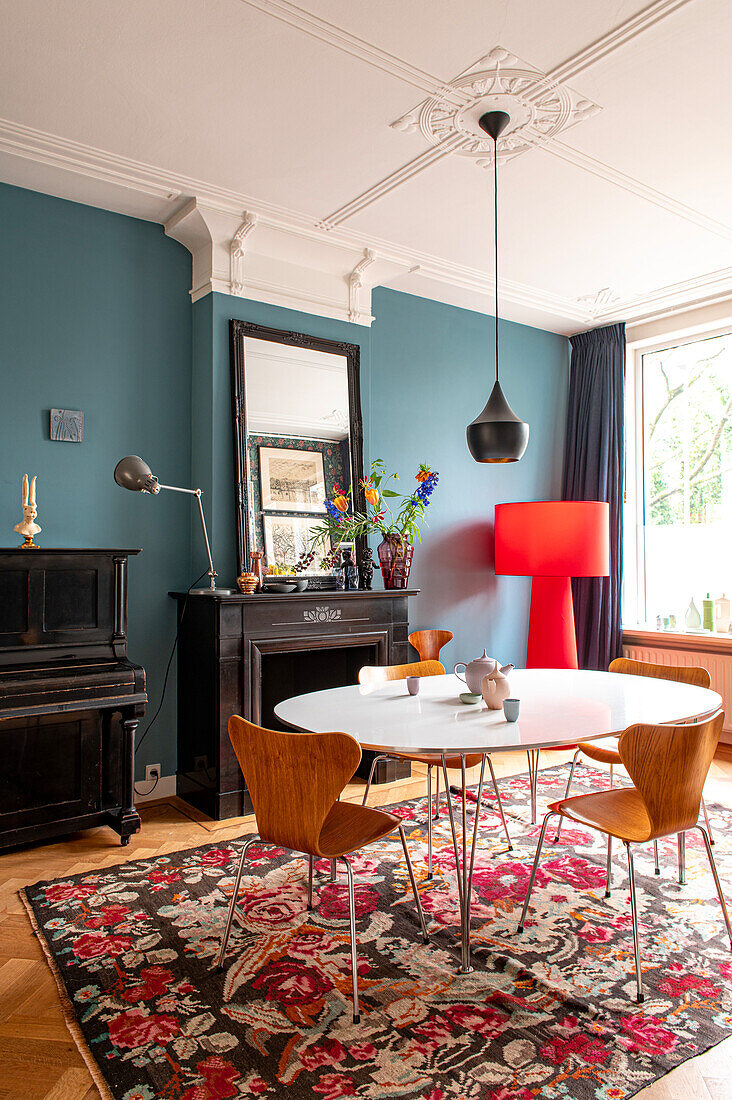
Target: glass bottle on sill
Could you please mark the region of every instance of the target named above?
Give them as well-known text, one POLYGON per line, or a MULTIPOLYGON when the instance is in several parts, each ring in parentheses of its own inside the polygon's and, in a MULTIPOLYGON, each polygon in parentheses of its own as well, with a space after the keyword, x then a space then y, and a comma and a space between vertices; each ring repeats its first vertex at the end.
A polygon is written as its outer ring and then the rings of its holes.
POLYGON ((702 624, 701 616, 696 606, 693 597, 691 599, 685 615, 685 625, 688 630, 694 631, 699 629, 702 624))

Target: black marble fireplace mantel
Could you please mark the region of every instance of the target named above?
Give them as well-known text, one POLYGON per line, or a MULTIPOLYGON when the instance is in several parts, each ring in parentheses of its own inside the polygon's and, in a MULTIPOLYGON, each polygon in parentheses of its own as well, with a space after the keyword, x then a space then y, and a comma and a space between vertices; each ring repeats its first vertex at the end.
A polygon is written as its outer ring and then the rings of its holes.
MULTIPOLYGON (((228 737, 227 722, 233 713, 270 728, 283 728, 273 714, 276 703, 293 695, 356 682, 358 669, 365 664, 391 664, 409 661, 408 597, 418 594, 418 589, 360 591, 306 591, 302 593, 242 595, 169 593, 178 602, 178 795, 217 820, 251 812, 251 802, 228 737)), ((409 775, 409 764, 381 761, 374 780, 381 783, 409 775)), ((372 755, 365 752, 359 774, 370 766, 372 755)))

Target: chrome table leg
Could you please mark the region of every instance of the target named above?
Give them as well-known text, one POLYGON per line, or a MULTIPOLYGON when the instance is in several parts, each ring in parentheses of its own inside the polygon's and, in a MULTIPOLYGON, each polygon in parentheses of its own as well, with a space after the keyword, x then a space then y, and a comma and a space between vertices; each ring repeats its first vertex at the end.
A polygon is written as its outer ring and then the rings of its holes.
MULTIPOLYGON (((433 866, 432 845, 433 841, 432 834, 432 766, 429 764, 427 772, 427 814, 428 872, 427 878, 432 880, 433 874, 433 866)), ((439 766, 436 773, 439 779, 439 766)))
POLYGON ((399 825, 399 831, 412 889, 419 917, 424 942, 429 942, 429 938, 427 930, 418 889, 407 844, 405 831, 403 825, 399 825))
POLYGON ((706 828, 709 838, 709 843, 713 846, 715 842, 713 836, 705 802, 703 796, 701 800, 701 805, 705 822, 706 828))
POLYGON ((698 825, 696 826, 703 836, 708 858, 713 875, 725 922, 730 942, 730 946, 732 950, 732 927, 720 881, 711 845, 711 839, 704 828, 698 825))
POLYGON ((538 778, 539 750, 532 750, 527 750, 531 796, 531 822, 534 826, 537 822, 537 794, 538 778))
MULTIPOLYGON (((476 811, 474 821, 470 858, 468 862, 467 841, 467 827, 465 789, 465 757, 461 756, 462 788, 461 813, 463 830, 461 843, 459 844, 452 801, 448 792, 448 806, 456 867, 456 873, 461 921, 461 956, 460 973, 468 973, 472 971, 470 960, 470 902, 475 853, 479 820, 479 809, 481 802, 485 768, 485 756, 484 754, 481 770, 476 811)), ((442 767, 446 790, 450 791, 445 757, 442 753, 442 767)))
MULTIPOLYGON (((513 848, 506 820, 501 797, 490 755, 488 753, 484 760, 487 758, 488 764, 490 770, 492 782, 504 831, 506 836, 509 851, 513 851, 513 848)), ((478 803, 478 811, 480 808, 480 803, 478 803)))
MULTIPOLYGON (((571 764, 564 797, 566 799, 568 798, 575 769, 581 753, 581 750, 577 749, 573 757, 571 764)), ((560 839, 560 836, 563 823, 563 819, 560 815, 556 833, 554 837, 554 843, 558 843, 560 839)))
POLYGON ((362 802, 362 805, 366 805, 375 769, 378 762, 384 760, 389 760, 390 756, 383 754, 375 755, 372 761, 366 786, 362 802))

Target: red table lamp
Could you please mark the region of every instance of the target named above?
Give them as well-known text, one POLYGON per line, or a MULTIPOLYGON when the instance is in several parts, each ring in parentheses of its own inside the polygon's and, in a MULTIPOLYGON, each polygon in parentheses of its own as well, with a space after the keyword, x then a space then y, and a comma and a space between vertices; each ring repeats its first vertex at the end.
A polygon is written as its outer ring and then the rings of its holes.
POLYGON ((495 508, 495 575, 531 575, 532 584, 528 645, 526 666, 536 668, 577 668, 578 664, 571 581, 572 577, 608 576, 610 569, 609 503, 592 501, 540 501, 535 502, 498 504, 495 508))

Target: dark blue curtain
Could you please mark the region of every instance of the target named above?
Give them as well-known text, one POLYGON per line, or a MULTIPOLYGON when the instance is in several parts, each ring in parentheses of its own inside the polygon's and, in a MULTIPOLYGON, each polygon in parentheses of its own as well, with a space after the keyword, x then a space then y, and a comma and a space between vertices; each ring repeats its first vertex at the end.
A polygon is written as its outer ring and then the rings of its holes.
POLYGON ((622 574, 622 504, 624 461, 624 390, 626 345, 624 324, 616 324, 574 336, 571 340, 570 384, 564 472, 563 497, 568 500, 600 500, 610 502, 610 526, 611 572, 608 578, 578 578, 573 580, 573 591, 579 668, 607 670, 609 664, 621 651, 620 605, 622 574))

